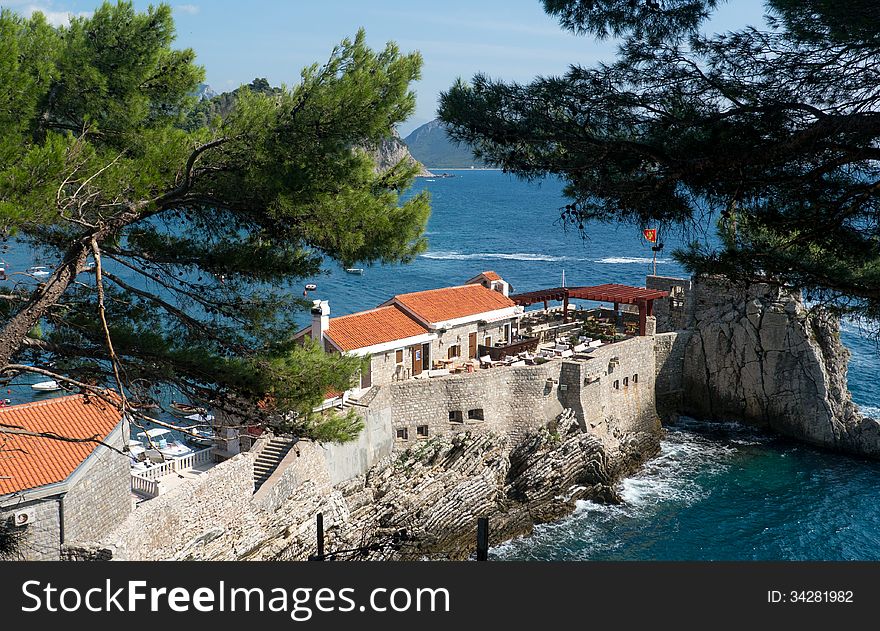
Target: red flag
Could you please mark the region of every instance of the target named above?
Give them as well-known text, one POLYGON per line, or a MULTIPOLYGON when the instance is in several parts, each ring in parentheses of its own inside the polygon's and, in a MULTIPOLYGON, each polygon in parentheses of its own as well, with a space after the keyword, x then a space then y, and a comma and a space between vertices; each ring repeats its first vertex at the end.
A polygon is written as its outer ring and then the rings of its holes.
POLYGON ((645 238, 650 242, 655 243, 657 239, 657 229, 644 229, 643 232, 645 238))

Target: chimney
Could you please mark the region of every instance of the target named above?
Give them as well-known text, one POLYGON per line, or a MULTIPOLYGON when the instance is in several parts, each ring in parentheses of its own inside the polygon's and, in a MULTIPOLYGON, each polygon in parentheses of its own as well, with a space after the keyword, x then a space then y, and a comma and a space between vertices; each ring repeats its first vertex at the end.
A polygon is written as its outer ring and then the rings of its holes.
POLYGON ((329 321, 330 309, 328 301, 314 300, 311 311, 312 317, 311 334, 311 338, 315 341, 320 344, 321 348, 324 348, 324 335, 329 327, 329 321))
POLYGON ((501 293, 507 297, 509 294, 509 285, 506 281, 501 280, 497 281, 492 281, 490 288, 501 293))

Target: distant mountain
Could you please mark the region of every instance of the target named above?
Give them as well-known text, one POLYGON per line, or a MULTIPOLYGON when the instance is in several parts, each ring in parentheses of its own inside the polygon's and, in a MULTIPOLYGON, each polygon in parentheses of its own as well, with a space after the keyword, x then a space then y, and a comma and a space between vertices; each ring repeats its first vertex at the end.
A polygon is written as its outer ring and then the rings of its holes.
POLYGON ((404 141, 413 157, 420 162, 430 168, 467 168, 473 166, 479 167, 485 166, 483 162, 474 158, 468 145, 460 145, 448 138, 445 125, 440 120, 433 120, 419 127, 406 137, 404 141))
POLYGON ((425 166, 413 157, 408 149, 395 130, 392 137, 384 140, 376 147, 366 148, 376 162, 376 170, 380 173, 390 168, 402 160, 407 159, 414 162, 420 167, 420 171, 416 177, 431 177, 433 174, 425 168, 425 166))
POLYGON ((201 100, 208 100, 213 98, 218 95, 211 87, 211 86, 205 83, 201 83, 197 88, 195 94, 201 100))

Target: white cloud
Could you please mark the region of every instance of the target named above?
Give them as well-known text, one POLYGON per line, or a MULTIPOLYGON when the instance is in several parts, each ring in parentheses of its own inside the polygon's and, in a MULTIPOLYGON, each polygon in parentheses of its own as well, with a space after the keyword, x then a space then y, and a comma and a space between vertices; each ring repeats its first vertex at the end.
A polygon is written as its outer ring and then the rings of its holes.
POLYGON ((38 4, 27 4, 19 11, 24 17, 29 17, 36 12, 41 12, 45 17, 48 23, 54 26, 67 26, 70 22, 70 18, 74 16, 79 17, 88 17, 92 12, 75 12, 52 10, 51 6, 38 4))
POLYGON ((190 4, 184 4, 180 5, 175 5, 174 10, 181 13, 185 13, 191 15, 199 14, 200 8, 198 5, 190 4))

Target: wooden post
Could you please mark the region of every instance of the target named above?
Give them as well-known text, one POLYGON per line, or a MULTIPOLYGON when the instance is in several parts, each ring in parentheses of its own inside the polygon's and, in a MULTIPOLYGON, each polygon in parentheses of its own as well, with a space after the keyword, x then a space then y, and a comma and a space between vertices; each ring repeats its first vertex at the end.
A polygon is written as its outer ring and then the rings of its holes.
POLYGON ((568 313, 569 299, 567 291, 563 299, 563 308, 564 310, 563 323, 568 323, 568 313))
POLYGON ((323 513, 318 512, 316 516, 316 528, 317 532, 316 536, 317 544, 317 554, 310 556, 308 561, 325 561, 324 552, 324 536, 323 513))
POLYGON ((483 517, 478 518, 477 527, 477 561, 488 561, 489 537, 489 533, 488 518, 483 517))
POLYGON ((639 317, 639 336, 646 336, 646 316, 647 306, 644 301, 638 301, 639 317))
POLYGON ((324 554, 324 534, 323 513, 319 512, 316 517, 317 535, 317 555, 323 558, 324 554))

